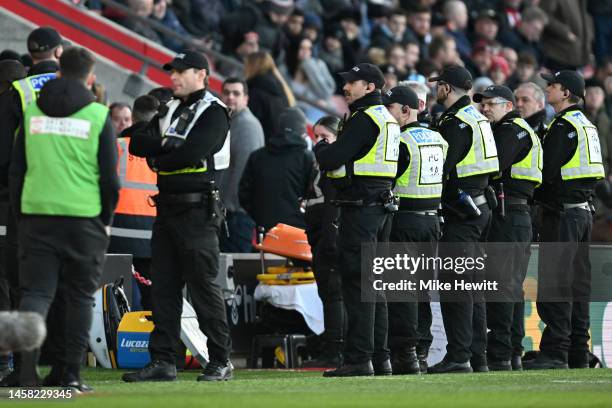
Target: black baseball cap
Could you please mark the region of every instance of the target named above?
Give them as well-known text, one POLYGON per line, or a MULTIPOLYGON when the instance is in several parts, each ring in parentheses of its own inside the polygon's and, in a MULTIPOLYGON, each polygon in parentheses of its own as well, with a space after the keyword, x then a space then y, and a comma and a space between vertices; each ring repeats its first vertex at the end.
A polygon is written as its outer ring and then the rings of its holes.
POLYGON ((170 71, 174 69, 178 71, 183 71, 192 68, 199 69, 197 70, 205 69, 209 72, 209 66, 207 58, 201 53, 195 51, 185 50, 178 54, 173 60, 168 63, 164 64, 163 69, 166 71, 170 71))
POLYGON ((40 27, 34 30, 28 35, 27 42, 27 48, 30 53, 45 52, 50 50, 62 44, 62 39, 58 32, 52 27, 44 26, 46 27, 40 27))
POLYGON ((512 91, 508 87, 500 85, 491 85, 483 91, 479 93, 475 93, 472 98, 474 102, 479 103, 485 98, 494 98, 498 97, 504 99, 513 103, 514 104, 516 103, 514 95, 512 91))
POLYGON ((394 103, 397 103, 403 106, 407 106, 413 109, 419 109, 419 100, 417 94, 410 88, 406 86, 396 86, 383 94, 383 103, 386 105, 394 103))
POLYGON ((571 70, 563 70, 558 72, 553 75, 549 74, 541 74, 542 78, 552 85, 556 83, 560 84, 567 89, 574 95, 578 97, 584 97, 585 87, 585 82, 583 77, 575 71, 571 70))
POLYGON ((468 90, 472 88, 472 76, 468 70, 458 65, 451 65, 444 68, 438 76, 429 78, 429 82, 436 82, 441 81, 461 89, 468 90))
POLYGON ((8 59, 0 61, 0 83, 9 83, 26 77, 26 72, 25 68, 21 62, 17 60, 8 59))
POLYGON ((369 83, 374 83, 377 89, 379 89, 383 87, 385 83, 385 79, 383 74, 381 70, 375 65, 368 63, 360 63, 352 68, 348 71, 339 73, 339 74, 345 82, 351 82, 359 80, 363 80, 369 83))

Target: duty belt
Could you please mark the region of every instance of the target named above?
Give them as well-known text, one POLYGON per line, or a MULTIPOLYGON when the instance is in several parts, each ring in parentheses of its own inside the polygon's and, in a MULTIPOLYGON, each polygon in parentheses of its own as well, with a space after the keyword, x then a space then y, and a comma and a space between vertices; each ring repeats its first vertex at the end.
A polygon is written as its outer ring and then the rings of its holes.
POLYGON ((407 213, 419 215, 430 216, 437 216, 438 214, 437 210, 425 210, 421 211, 405 210, 400 209, 399 213, 407 213))
POLYGON ((561 204, 564 210, 575 209, 575 208, 590 211, 590 207, 588 202, 583 202, 581 203, 563 203, 561 204))
POLYGON ((372 202, 367 202, 363 200, 331 200, 331 204, 340 207, 367 207, 382 206, 383 204, 379 202, 376 201, 372 202))
POLYGON ((512 197, 513 196, 508 196, 506 197, 505 198, 505 204, 508 205, 528 205, 528 201, 527 199, 512 197))
POLYGON ((159 194, 151 197, 156 205, 179 204, 185 204, 206 203, 210 193, 203 193, 198 193, 171 194, 159 194))

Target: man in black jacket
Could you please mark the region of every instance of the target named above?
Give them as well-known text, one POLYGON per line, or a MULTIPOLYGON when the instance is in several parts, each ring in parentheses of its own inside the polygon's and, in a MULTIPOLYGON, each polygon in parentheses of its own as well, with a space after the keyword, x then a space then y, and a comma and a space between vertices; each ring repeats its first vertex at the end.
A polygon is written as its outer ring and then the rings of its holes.
MULTIPOLYGON (((487 356, 488 369, 495 371, 509 371, 513 369, 511 361, 513 350, 512 327, 514 323, 515 308, 525 305, 517 299, 522 299, 522 288, 529 256, 528 247, 531 242, 531 219, 528 203, 532 198, 535 187, 541 183, 541 173, 542 151, 539 139, 533 130, 514 108, 515 102, 513 92, 507 87, 493 85, 474 95, 473 100, 480 104, 480 110, 491 122, 498 153, 500 175, 493 176, 491 182, 502 202, 494 212, 488 238, 489 242, 505 244, 492 244, 489 248, 487 263, 487 278, 499 282, 500 290, 488 299, 486 307, 488 333, 487 356)), ((522 338, 513 340, 520 343, 522 338)), ((519 368, 515 362, 515 369, 519 368)))
POLYGON ((130 153, 139 157, 146 157, 152 169, 158 173, 157 184, 160 193, 155 198, 157 213, 152 235, 152 287, 154 330, 151 335, 149 346, 152 362, 139 371, 125 374, 122 378, 127 382, 154 381, 171 381, 176 379, 176 351, 180 335, 180 321, 183 302, 182 289, 186 282, 198 319, 200 328, 208 338, 210 361, 197 380, 202 381, 231 380, 233 368, 229 360, 231 344, 223 298, 215 279, 218 273, 219 251, 218 233, 223 220, 218 191, 214 185, 215 171, 229 167, 229 117, 224 104, 206 90, 206 80, 209 73, 208 61, 204 55, 193 51, 185 51, 163 66, 170 74, 175 98, 141 130, 133 133, 129 148, 130 153))
MULTIPOLYGON (((439 76, 429 79, 437 82, 437 100, 447 108, 439 120, 437 129, 449 144, 448 152, 444 166, 444 176, 447 181, 442 196, 442 206, 445 221, 441 243, 459 243, 452 246, 445 244, 440 248, 441 257, 480 256, 474 246, 486 239, 491 217, 490 205, 485 196, 485 191, 489 184, 489 175, 498 171, 497 152, 489 121, 471 105, 468 93, 472 86, 472 75, 464 68, 456 65, 445 68, 439 76)), ((485 354, 486 344, 486 323, 484 299, 469 291, 456 291, 441 299, 441 309, 448 342, 446 355, 441 362, 428 369, 430 374, 457 372, 488 371, 485 354)), ((460 276, 464 280, 476 280, 474 269, 460 276)), ((439 279, 454 281, 458 275, 450 271, 439 279)))
POLYGON ((239 196, 240 204, 255 222, 257 226, 263 226, 267 231, 278 223, 282 223, 301 228, 305 227, 304 215, 300 212, 299 199, 305 197, 314 169, 314 156, 308 148, 304 138, 306 133, 306 119, 300 108, 285 108, 281 113, 279 119, 279 130, 276 135, 269 139, 267 145, 251 153, 240 181, 239 196))
POLYGON ((547 122, 545 106, 545 98, 544 91, 536 84, 532 82, 527 82, 518 86, 515 91, 514 94, 516 101, 515 106, 521 118, 525 119, 536 133, 541 140, 546 132, 546 124, 547 122))
POLYGON ((383 205, 388 203, 393 180, 396 175, 400 132, 399 125, 382 104, 381 90, 385 82, 381 70, 372 64, 362 63, 341 74, 346 83, 343 88, 351 113, 350 119, 345 120, 336 142, 331 144, 321 140, 314 149, 321 170, 327 171, 327 176, 332 178, 337 191, 335 203, 340 207, 338 246, 338 267, 342 278, 343 294, 348 320, 348 331, 346 337, 344 363, 338 369, 323 373, 328 377, 388 375, 392 373, 387 344, 387 308, 383 293, 374 291, 370 283, 364 278, 362 287, 361 264, 361 244, 366 243, 374 244, 387 241, 389 234, 389 214, 383 205))

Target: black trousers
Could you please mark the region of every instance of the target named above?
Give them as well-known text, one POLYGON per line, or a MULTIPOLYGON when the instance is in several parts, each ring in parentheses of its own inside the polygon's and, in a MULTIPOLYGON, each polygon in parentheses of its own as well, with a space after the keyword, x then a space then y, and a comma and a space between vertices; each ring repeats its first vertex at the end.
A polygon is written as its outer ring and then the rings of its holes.
MULTIPOLYGON (((472 357, 481 359, 485 356, 486 348, 486 311, 484 298, 475 297, 472 291, 461 293, 453 292, 453 300, 441 293, 441 309, 447 340, 447 351, 445 359, 456 362, 468 362, 472 357)), ((484 241, 487 236, 491 220, 491 212, 487 204, 479 207, 481 214, 477 219, 463 220, 445 214, 445 222, 441 242, 459 243, 454 247, 447 246, 440 248, 440 257, 481 256, 476 249, 477 244, 484 241)), ((460 277, 467 282, 481 278, 474 275, 474 271, 466 272, 460 277)), ((439 279, 443 281, 449 278, 454 280, 457 275, 453 274, 447 274, 439 279)))
POLYGON ((389 350, 387 344, 388 321, 387 308, 383 292, 375 291, 371 285, 367 284, 362 288, 361 263, 361 243, 368 243, 387 242, 390 230, 389 215, 381 205, 371 207, 341 207, 338 242, 338 260, 337 264, 341 275, 343 297, 347 315, 348 325, 344 352, 345 364, 358 364, 373 360, 379 362, 389 359, 389 350), (361 302, 362 289, 366 299, 376 299, 376 302, 361 302))
MULTIPOLYGON (((431 243, 426 249, 424 245, 418 245, 418 250, 426 250, 425 256, 435 256, 440 232, 439 221, 437 216, 420 215, 404 211, 394 213, 390 238, 390 242, 425 243, 431 243)), ((389 344, 392 354, 412 347, 416 347, 419 340, 419 305, 416 295, 413 301, 401 302, 388 302, 389 331, 389 344)), ((421 323, 426 323, 426 319, 421 318, 421 323)), ((430 326, 420 329, 428 331, 430 326)), ((430 317, 432 311, 428 308, 430 317)), ((421 314, 426 317, 426 312, 421 314)))
POLYGON ((323 203, 307 207, 305 215, 307 238, 312 249, 313 267, 319 295, 323 304, 324 320, 325 331, 322 336, 324 341, 335 342, 341 342, 344 338, 344 308, 340 274, 335 264, 337 256, 337 242, 338 229, 335 223, 339 214, 338 207, 323 203))
POLYGON ((575 208, 560 213, 544 211, 542 231, 542 242, 560 242, 569 243, 560 250, 543 244, 539 256, 542 261, 539 266, 537 311, 545 325, 540 344, 540 351, 549 357, 566 361, 573 355, 579 356, 589 351, 588 342, 590 338, 589 332, 590 322, 589 304, 591 285, 591 269, 589 247, 592 228, 592 214, 585 209, 575 208), (559 294, 559 301, 551 302, 543 301, 543 294, 539 291, 554 286, 559 294))
POLYGON ((176 352, 180 339, 181 316, 183 300, 182 289, 187 283, 187 289, 201 329, 208 339, 207 343, 211 361, 228 362, 231 345, 225 306, 220 287, 214 282, 218 273, 219 261, 219 247, 218 234, 222 220, 222 215, 218 208, 209 210, 207 205, 181 205, 158 206, 158 212, 153 229, 152 242, 152 288, 154 330, 151 335, 149 349, 152 359, 175 363, 176 352))
POLYGON ((20 281, 21 296, 19 310, 36 312, 45 317, 61 285, 63 295, 62 308, 65 312, 63 316, 57 316, 60 320, 56 328, 61 328, 61 355, 54 356, 54 364, 81 365, 88 343, 88 332, 91 325, 94 299, 93 295, 100 285, 105 253, 109 240, 102 223, 98 218, 23 216, 19 223, 20 233, 19 251, 20 281))
POLYGON ((487 277, 498 282, 500 289, 495 295, 496 299, 491 300, 486 303, 486 312, 488 332, 487 356, 489 360, 500 361, 510 360, 513 354, 512 331, 516 303, 515 299, 522 295, 522 290, 524 266, 527 249, 531 242, 532 232, 531 218, 526 205, 524 209, 508 209, 504 218, 498 213, 493 214, 488 240, 494 244, 489 247, 487 262, 487 277), (508 301, 501 301, 504 297, 508 301))

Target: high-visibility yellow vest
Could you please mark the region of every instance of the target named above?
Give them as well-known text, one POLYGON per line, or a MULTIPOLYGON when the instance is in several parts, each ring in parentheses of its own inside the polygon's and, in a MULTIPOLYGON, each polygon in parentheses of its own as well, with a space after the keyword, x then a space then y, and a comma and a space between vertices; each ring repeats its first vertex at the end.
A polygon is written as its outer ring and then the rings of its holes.
MULTIPOLYGON (((572 125, 576 131, 577 142, 577 147, 573 155, 569 161, 561 167, 561 176, 563 180, 586 179, 594 178, 601 179, 605 177, 600 142, 597 129, 586 117, 580 110, 573 110, 565 113, 562 117, 572 125)), ((552 129, 552 122, 548 129, 552 129)))
POLYGON ((400 197, 420 199, 438 198, 442 195, 443 167, 448 148, 448 144, 439 133, 426 128, 416 127, 407 129, 401 133, 401 137, 400 142, 406 145, 410 159, 409 165, 406 171, 397 179, 394 191, 395 195, 400 197))
POLYGON ((27 106, 38 98, 39 93, 45 83, 56 78, 56 73, 43 73, 45 74, 36 75, 24 78, 13 82, 12 84, 13 88, 17 91, 20 97, 23 112, 25 112, 27 106))
MULTIPOLYGON (((173 99, 167 103, 168 109, 167 114, 162 118, 160 118, 159 125, 160 133, 162 137, 171 136, 186 139, 200 116, 214 103, 218 104, 224 108, 227 108, 223 102, 209 92, 206 92, 203 98, 193 104, 190 108, 196 110, 193 118, 182 135, 175 130, 180 118, 180 116, 172 120, 172 116, 182 101, 177 99, 173 99)), ((214 170, 221 170, 229 168, 230 158, 230 133, 228 129, 224 144, 221 149, 213 155, 214 170)), ((203 159, 202 166, 196 167, 189 167, 172 171, 159 171, 158 174, 163 175, 170 175, 190 173, 204 173, 208 171, 209 167, 206 159, 203 159)))
POLYGON ((511 166, 510 174, 511 178, 532 181, 538 186, 542 183, 543 150, 539 138, 529 124, 523 118, 515 118, 512 122, 527 132, 530 138, 532 145, 530 150, 524 158, 511 166))
POLYGON ((458 178, 461 178, 485 174, 495 173, 499 171, 499 167, 496 144, 494 138, 488 119, 483 115, 471 104, 458 110, 454 116, 471 127, 472 131, 472 144, 466 156, 458 163, 456 167, 458 178))
MULTIPOLYGON (((353 162, 353 174, 357 176, 394 178, 397 171, 397 163, 399 154, 400 126, 384 105, 374 105, 362 111, 372 119, 377 126, 379 130, 376 141, 368 153, 362 157, 353 162)), ((344 164, 340 168, 327 172, 327 176, 335 179, 342 178, 347 176, 346 167, 344 164)))

